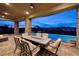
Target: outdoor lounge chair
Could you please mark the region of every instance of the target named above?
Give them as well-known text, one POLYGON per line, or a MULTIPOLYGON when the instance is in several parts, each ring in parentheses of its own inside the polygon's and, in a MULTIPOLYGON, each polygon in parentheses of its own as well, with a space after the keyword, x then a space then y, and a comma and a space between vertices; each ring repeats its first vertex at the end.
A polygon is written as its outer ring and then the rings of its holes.
POLYGON ((3 42, 8 41, 8 37, 4 36, 5 35, 0 35, 0 42, 3 42))
POLYGON ((37 54, 40 50, 40 47, 35 45, 30 42, 23 39, 21 41, 22 48, 21 46, 22 50, 23 50, 21 55, 26 56, 33 56, 37 54))

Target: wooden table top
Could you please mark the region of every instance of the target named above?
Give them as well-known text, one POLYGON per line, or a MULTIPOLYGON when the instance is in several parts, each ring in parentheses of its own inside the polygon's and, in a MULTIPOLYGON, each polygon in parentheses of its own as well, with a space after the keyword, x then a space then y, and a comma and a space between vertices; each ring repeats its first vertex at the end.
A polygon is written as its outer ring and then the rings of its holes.
POLYGON ((24 39, 32 41, 40 44, 45 45, 51 40, 49 39, 45 39, 34 37, 30 37, 24 38, 23 36, 24 39))

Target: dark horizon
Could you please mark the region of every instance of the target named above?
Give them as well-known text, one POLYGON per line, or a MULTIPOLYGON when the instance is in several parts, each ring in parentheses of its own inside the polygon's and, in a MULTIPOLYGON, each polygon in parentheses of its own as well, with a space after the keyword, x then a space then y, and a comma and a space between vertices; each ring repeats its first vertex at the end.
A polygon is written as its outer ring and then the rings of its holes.
MULTIPOLYGON (((38 33, 36 32, 45 33, 58 34, 67 35, 71 35, 76 36, 76 27, 58 27, 46 28, 38 27, 34 27, 36 28, 32 28, 32 32, 34 32, 38 33)), ((13 34, 14 32, 14 28, 10 28, 7 26, 0 26, 0 34, 13 34)), ((19 32, 22 33, 24 33, 24 28, 19 28, 19 32)))

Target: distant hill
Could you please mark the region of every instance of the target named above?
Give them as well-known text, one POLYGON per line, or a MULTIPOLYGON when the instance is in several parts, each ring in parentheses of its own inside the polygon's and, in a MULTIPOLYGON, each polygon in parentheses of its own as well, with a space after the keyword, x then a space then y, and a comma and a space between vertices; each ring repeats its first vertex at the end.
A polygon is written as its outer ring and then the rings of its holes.
MULTIPOLYGON (((76 27, 58 27, 46 28, 41 27, 37 26, 35 27, 33 27, 32 30, 34 32, 39 32, 48 33, 57 34, 70 35, 76 35, 76 27)), ((14 33, 14 28, 10 28, 7 26, 0 26, 0 34, 9 34, 14 33)), ((20 28, 19 31, 20 33, 24 33, 24 28, 20 28)))
POLYGON ((7 27, 9 26, 4 26, 0 25, 0 34, 10 34, 14 33, 14 29, 12 28, 7 27))
POLYGON ((32 28, 32 31, 37 32, 43 32, 50 33, 57 34, 70 35, 76 35, 76 27, 57 27, 47 28, 35 27, 37 28, 32 28))

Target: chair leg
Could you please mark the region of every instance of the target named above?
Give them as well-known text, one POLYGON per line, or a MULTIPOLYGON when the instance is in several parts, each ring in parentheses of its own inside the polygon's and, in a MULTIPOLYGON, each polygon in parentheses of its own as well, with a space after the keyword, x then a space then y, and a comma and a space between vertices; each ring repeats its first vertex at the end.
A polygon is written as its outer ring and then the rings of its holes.
POLYGON ((13 54, 14 55, 15 55, 17 47, 16 46, 13 54))
POLYGON ((24 54, 24 52, 22 44, 21 43, 20 48, 21 52, 20 50, 20 56, 23 56, 24 54))
POLYGON ((22 49, 20 52, 20 56, 22 56, 22 49))
POLYGON ((60 46, 61 42, 60 42, 55 52, 56 56, 58 51, 58 50, 60 46))

